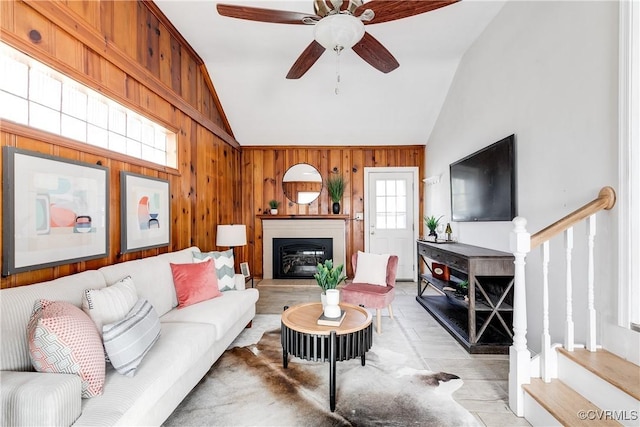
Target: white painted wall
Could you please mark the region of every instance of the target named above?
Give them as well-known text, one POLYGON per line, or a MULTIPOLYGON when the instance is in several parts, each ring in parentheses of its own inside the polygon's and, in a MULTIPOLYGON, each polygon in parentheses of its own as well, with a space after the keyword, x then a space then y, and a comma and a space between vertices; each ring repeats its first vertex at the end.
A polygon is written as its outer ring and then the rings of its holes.
MULTIPOLYGON (((426 150, 426 177, 443 173, 441 183, 427 186, 425 200, 427 214, 450 216, 449 181, 449 164, 512 133, 516 133, 518 194, 518 214, 528 220, 528 231, 534 233, 596 197, 600 188, 617 183, 618 4, 614 2, 511 1, 507 3, 485 31, 466 53, 459 66, 426 150)), ((615 310, 615 282, 617 234, 615 209, 599 214, 596 244, 596 290, 597 308, 607 322, 615 310)), ((586 310, 586 231, 583 225, 575 229, 574 260, 574 320, 576 324, 576 341, 584 343, 586 310)), ((454 233, 461 242, 508 251, 511 222, 493 223, 453 223, 454 233)), ((551 289, 551 306, 555 313, 551 318, 552 341, 560 342, 564 321, 564 246, 561 238, 552 240, 551 289)), ((531 267, 539 268, 539 249, 533 251, 528 258, 527 281, 529 347, 538 352, 542 320, 541 313, 534 307, 541 307, 540 273, 531 267)))

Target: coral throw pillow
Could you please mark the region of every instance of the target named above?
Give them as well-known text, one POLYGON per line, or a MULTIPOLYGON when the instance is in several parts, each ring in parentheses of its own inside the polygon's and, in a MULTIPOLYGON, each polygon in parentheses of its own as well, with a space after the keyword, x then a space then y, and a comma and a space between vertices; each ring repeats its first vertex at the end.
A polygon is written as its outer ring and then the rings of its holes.
POLYGON ((106 365, 101 337, 92 319, 79 308, 68 302, 40 300, 35 303, 28 326, 28 332, 29 351, 33 367, 39 372, 76 374, 81 378, 82 386, 82 398, 88 398, 102 394, 105 378, 106 365))
POLYGON ((217 297, 222 295, 218 287, 217 278, 213 259, 201 263, 181 264, 170 264, 173 276, 174 284, 178 301, 178 308, 182 308, 199 302, 217 297))

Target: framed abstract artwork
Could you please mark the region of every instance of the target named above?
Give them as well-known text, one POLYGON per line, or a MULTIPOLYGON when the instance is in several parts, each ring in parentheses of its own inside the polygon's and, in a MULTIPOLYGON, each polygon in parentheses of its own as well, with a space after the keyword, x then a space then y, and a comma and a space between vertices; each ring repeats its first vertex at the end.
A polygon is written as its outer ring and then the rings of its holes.
POLYGON ((108 169, 102 166, 84 163, 11 147, 3 147, 3 239, 2 275, 7 275, 107 256, 109 243, 108 180, 108 169))
POLYGON ((169 182, 165 180, 122 171, 120 175, 121 187, 121 253, 166 246, 170 245, 170 215, 169 182))

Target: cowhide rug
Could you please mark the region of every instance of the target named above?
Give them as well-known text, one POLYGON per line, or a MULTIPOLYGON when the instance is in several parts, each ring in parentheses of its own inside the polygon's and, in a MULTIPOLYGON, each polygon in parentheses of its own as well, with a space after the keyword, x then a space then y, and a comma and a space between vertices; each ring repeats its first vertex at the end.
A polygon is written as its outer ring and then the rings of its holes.
POLYGON ((279 325, 279 316, 275 315, 256 316, 253 328, 247 329, 223 355, 165 423, 166 426, 439 426, 478 426, 476 419, 452 398, 451 394, 463 384, 455 374, 420 369, 420 359, 406 338, 400 325, 396 321, 380 335, 374 333, 373 348, 366 354, 366 366, 362 367, 359 359, 337 362, 336 409, 332 414, 329 407, 329 363, 304 361, 290 356, 288 368, 283 370, 279 325))

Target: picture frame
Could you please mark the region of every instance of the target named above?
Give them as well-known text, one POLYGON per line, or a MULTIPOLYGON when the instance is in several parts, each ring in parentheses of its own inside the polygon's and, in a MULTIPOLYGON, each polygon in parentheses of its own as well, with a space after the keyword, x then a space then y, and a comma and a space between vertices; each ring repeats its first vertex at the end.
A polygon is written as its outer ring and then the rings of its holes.
POLYGON ((109 208, 108 168, 101 166, 12 147, 4 146, 3 151, 3 195, 2 199, 3 237, 2 276, 51 267, 60 265, 106 257, 109 249, 109 208))
POLYGON ((142 250, 167 246, 170 244, 170 228, 171 224, 169 182, 168 180, 122 171, 120 174, 121 194, 121 254, 142 250))
POLYGON ((248 262, 244 262, 240 263, 240 268, 242 275, 246 278, 250 277, 250 271, 248 262))

